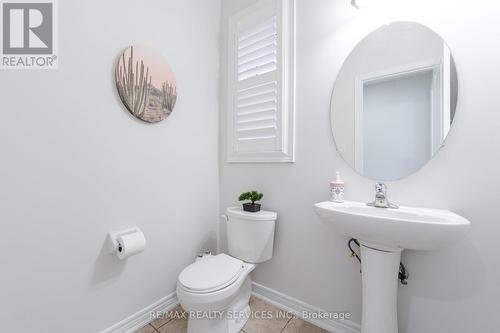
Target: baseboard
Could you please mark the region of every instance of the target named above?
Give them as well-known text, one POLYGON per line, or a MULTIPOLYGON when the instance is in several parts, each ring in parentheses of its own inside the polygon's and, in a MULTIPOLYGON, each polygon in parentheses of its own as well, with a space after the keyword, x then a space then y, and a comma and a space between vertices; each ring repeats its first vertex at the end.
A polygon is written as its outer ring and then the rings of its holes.
POLYGON ((176 307, 179 303, 177 296, 175 292, 174 292, 159 300, 134 314, 114 325, 102 331, 101 333, 133 333, 135 332, 152 321, 151 312, 164 312, 169 311, 176 307))
POLYGON ((255 296, 264 300, 265 301, 270 303, 283 310, 288 311, 301 318, 323 329, 333 333, 360 333, 360 325, 349 320, 339 320, 327 318, 323 319, 315 319, 303 318, 303 312, 318 313, 326 313, 326 311, 320 309, 272 289, 253 282, 252 288, 252 292, 255 296))
MULTIPOLYGON (((176 293, 174 292, 159 300, 134 314, 114 325, 102 331, 101 333, 133 333, 152 321, 151 312, 164 312, 169 311, 176 307, 179 303, 176 293)), ((255 296, 264 300, 283 310, 288 311, 300 318, 303 318, 303 312, 322 313, 327 312, 277 291, 254 282, 252 284, 252 292, 255 296)), ((308 321, 317 326, 333 333, 360 333, 360 325, 349 320, 321 319, 315 319, 305 318, 304 320, 308 321)))

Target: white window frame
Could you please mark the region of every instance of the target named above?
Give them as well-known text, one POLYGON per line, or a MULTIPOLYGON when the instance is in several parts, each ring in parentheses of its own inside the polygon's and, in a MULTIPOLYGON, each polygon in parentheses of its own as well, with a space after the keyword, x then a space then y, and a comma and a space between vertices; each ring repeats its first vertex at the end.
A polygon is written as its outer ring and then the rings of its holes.
POLYGON ((295 162, 294 108, 295 104, 294 98, 295 52, 295 0, 261 0, 256 3, 231 16, 229 20, 228 47, 228 68, 227 89, 228 95, 227 106, 227 131, 226 135, 227 147, 226 161, 230 163, 286 163, 295 162), (276 149, 245 152, 237 151, 235 118, 236 102, 237 70, 237 25, 243 18, 269 11, 270 6, 276 9, 278 36, 277 65, 278 101, 278 114, 277 131, 280 142, 276 149))

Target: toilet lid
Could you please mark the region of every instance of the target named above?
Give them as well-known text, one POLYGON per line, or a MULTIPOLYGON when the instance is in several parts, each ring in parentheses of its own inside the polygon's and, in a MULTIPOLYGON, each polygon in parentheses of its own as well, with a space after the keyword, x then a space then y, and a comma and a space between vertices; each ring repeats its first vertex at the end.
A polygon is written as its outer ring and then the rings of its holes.
POLYGON ((179 275, 179 282, 185 287, 196 292, 222 289, 236 280, 243 270, 243 262, 240 260, 224 254, 220 254, 213 257, 193 263, 185 268, 179 275))

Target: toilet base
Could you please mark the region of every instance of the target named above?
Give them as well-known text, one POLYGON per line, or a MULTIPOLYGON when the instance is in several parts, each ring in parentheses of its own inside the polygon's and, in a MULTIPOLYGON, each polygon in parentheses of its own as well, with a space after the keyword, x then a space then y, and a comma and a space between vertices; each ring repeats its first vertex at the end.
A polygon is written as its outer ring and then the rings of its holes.
POLYGON ((209 313, 201 313, 202 318, 196 318, 191 313, 188 321, 187 333, 238 333, 243 327, 251 315, 251 311, 249 305, 249 301, 251 293, 251 278, 248 276, 241 286, 237 296, 235 299, 227 309, 221 312, 209 313), (204 316, 210 318, 203 318, 204 316))

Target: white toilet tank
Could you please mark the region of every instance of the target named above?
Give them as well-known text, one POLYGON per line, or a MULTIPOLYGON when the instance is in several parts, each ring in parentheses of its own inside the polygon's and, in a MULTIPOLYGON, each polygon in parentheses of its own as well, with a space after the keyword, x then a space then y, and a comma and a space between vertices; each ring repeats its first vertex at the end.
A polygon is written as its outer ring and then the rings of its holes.
POLYGON ((271 259, 273 254, 274 235, 277 212, 261 211, 253 213, 243 211, 241 207, 231 207, 226 209, 226 214, 228 219, 227 224, 227 230, 228 252, 232 256, 249 263, 260 263, 271 259))

